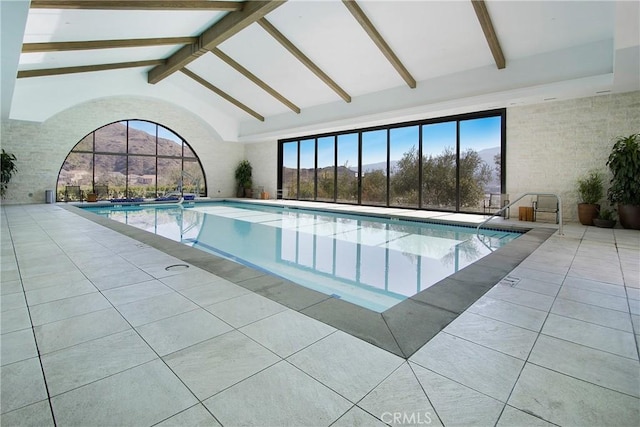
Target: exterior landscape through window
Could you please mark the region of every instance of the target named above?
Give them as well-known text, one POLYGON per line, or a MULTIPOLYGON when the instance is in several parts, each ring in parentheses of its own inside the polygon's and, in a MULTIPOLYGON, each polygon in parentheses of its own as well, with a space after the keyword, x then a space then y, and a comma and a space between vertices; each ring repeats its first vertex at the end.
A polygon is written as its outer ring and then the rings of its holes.
POLYGON ((328 134, 279 141, 279 165, 278 187, 283 198, 394 207, 401 207, 460 212, 482 212, 490 194, 501 194, 504 188, 505 130, 505 109, 484 112, 328 134))
POLYGON ((186 142, 171 130, 152 122, 137 120, 127 120, 113 123, 98 129, 85 136, 70 152, 60 170, 57 183, 57 201, 76 200, 91 193, 96 193, 100 199, 143 198, 153 198, 174 195, 194 194, 198 196, 206 196, 206 181, 200 161, 186 142), (82 193, 65 194, 66 186, 79 186, 82 193), (98 189, 105 189, 106 195, 98 189))

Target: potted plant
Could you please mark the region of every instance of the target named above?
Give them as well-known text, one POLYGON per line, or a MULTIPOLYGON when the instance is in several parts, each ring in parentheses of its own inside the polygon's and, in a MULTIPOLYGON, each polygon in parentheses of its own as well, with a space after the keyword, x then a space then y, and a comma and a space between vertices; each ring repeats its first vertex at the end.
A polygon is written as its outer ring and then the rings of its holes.
POLYGON ((617 222, 614 218, 614 211, 607 209, 603 209, 598 211, 598 216, 595 218, 593 220, 594 225, 601 228, 613 228, 617 222))
POLYGON ((577 180, 580 203, 578 203, 578 216, 579 220, 582 225, 593 225, 593 220, 597 215, 600 208, 599 202, 603 197, 604 193, 603 182, 603 175, 598 171, 591 171, 588 175, 577 180))
POLYGON ((617 137, 615 141, 610 154, 606 163, 612 173, 612 177, 610 181, 611 185, 607 193, 608 199, 613 207, 617 203, 618 215, 621 225, 625 228, 640 229, 640 134, 636 133, 628 136, 621 137, 617 137))
POLYGON ((6 152, 2 148, 1 155, 1 176, 0 193, 0 197, 4 199, 7 188, 10 181, 12 177, 17 171, 17 167, 15 163, 16 159, 15 155, 6 152))
POLYGON ((239 197, 246 196, 247 189, 251 192, 252 178, 252 166, 248 160, 242 160, 236 168, 235 173, 235 178, 238 183, 238 189, 237 196, 239 197))

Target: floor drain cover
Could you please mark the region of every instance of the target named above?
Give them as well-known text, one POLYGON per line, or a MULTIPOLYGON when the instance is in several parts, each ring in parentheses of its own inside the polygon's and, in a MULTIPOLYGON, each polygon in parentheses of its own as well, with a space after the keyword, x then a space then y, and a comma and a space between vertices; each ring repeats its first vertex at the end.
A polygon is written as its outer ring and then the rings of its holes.
POLYGON ((171 265, 166 267, 165 270, 168 271, 172 271, 188 269, 189 267, 189 265, 183 264, 178 264, 174 265, 171 265))
POLYGON ((517 277, 511 276, 506 276, 498 283, 500 284, 510 286, 512 287, 516 285, 520 282, 521 279, 517 277))

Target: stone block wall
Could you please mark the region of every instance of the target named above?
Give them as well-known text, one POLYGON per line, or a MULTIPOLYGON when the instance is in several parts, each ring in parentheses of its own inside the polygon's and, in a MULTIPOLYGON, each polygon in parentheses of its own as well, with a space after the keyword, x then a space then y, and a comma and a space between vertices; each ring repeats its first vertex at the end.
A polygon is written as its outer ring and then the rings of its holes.
POLYGON ((265 191, 269 192, 271 198, 275 198, 277 194, 277 141, 272 142, 252 143, 245 144, 245 154, 247 159, 251 162, 253 173, 252 172, 254 186, 263 186, 265 191))
POLYGON ((149 98, 115 97, 91 101, 61 112, 42 123, 9 120, 2 123, 1 144, 3 149, 16 155, 19 172, 10 183, 4 203, 45 203, 45 190, 55 190, 59 170, 69 152, 85 135, 106 124, 125 119, 138 119, 156 122, 174 131, 188 142, 201 160, 206 175, 208 195, 212 197, 227 197, 235 195, 235 181, 233 176, 235 165, 245 156, 243 144, 223 142, 213 128, 190 112, 174 105, 149 98))
MULTIPOLYGON (((605 174, 605 189, 608 188, 609 173, 606 164, 615 137, 640 132, 640 92, 632 92, 561 101, 552 101, 534 105, 511 108, 507 109, 507 164, 506 168, 507 192, 513 201, 519 194, 530 192, 548 192, 560 194, 562 200, 564 221, 577 221, 577 180, 592 170, 599 170, 605 174)), ((531 206, 531 197, 526 197, 520 205, 531 206)), ((517 205, 511 212, 511 217, 518 216, 517 205)), ((606 192, 601 204, 608 207, 606 192)), ((554 220, 545 215, 545 219, 554 220)))
MULTIPOLYGON (((263 187, 275 198, 277 187, 277 141, 249 143, 224 142, 209 125, 190 112, 165 102, 145 98, 115 97, 93 101, 64 111, 42 123, 7 121, 2 123, 1 145, 7 151, 17 155, 19 172, 10 185, 5 203, 44 203, 46 190, 55 188, 60 167, 72 147, 87 134, 100 126, 119 120, 130 119, 150 120, 166 126, 187 140, 201 160, 206 174, 209 197, 234 197, 236 192, 234 172, 238 162, 246 157, 252 164, 254 185, 263 187)), ((577 221, 577 179, 593 169, 601 170, 608 176, 608 171, 605 164, 615 137, 640 132, 640 92, 633 92, 507 108, 507 192, 512 199, 525 192, 545 192, 558 193, 563 199, 564 221, 577 221)), ((520 205, 530 206, 531 197, 526 197, 520 205)), ((511 211, 511 216, 517 218, 518 210, 516 205, 511 211)))

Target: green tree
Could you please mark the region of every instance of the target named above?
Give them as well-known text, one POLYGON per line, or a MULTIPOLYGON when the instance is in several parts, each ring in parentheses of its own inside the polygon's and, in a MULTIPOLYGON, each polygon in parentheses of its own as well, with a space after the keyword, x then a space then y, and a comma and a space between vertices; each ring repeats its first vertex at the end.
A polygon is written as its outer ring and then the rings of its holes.
POLYGON ((358 184, 358 180, 355 173, 349 169, 348 161, 345 165, 337 168, 338 193, 337 195, 338 201, 348 201, 352 202, 357 201, 358 184))
POLYGON ((391 199, 390 204, 404 205, 411 204, 417 204, 418 198, 418 152, 414 145, 409 151, 405 152, 403 156, 397 163, 393 171, 390 184, 391 190, 391 199))
MULTIPOLYGON (((423 156, 422 162, 423 168, 422 182, 423 206, 438 208, 451 208, 456 206, 456 154, 452 148, 447 147, 440 155, 423 156)), ((477 208, 484 195, 484 188, 491 178, 491 168, 480 157, 476 151, 469 149, 460 154, 460 186, 460 207, 477 208)), ((416 148, 412 147, 398 162, 391 181, 393 193, 397 195, 403 195, 407 202, 417 202, 418 176, 418 154, 416 148)))
POLYGON ((373 170, 363 175, 362 180, 362 199, 363 203, 371 203, 373 202, 386 204, 386 175, 383 170, 373 170))
POLYGON ((333 169, 331 170, 320 170, 319 168, 318 173, 317 183, 318 189, 318 194, 317 195, 318 199, 327 199, 334 200, 334 190, 335 186, 334 173, 333 169))
POLYGON ((481 201, 484 197, 485 192, 484 189, 490 180, 492 171, 490 166, 482 160, 477 152, 471 149, 468 149, 460 155, 460 203, 461 207, 472 208, 481 208, 481 201))

